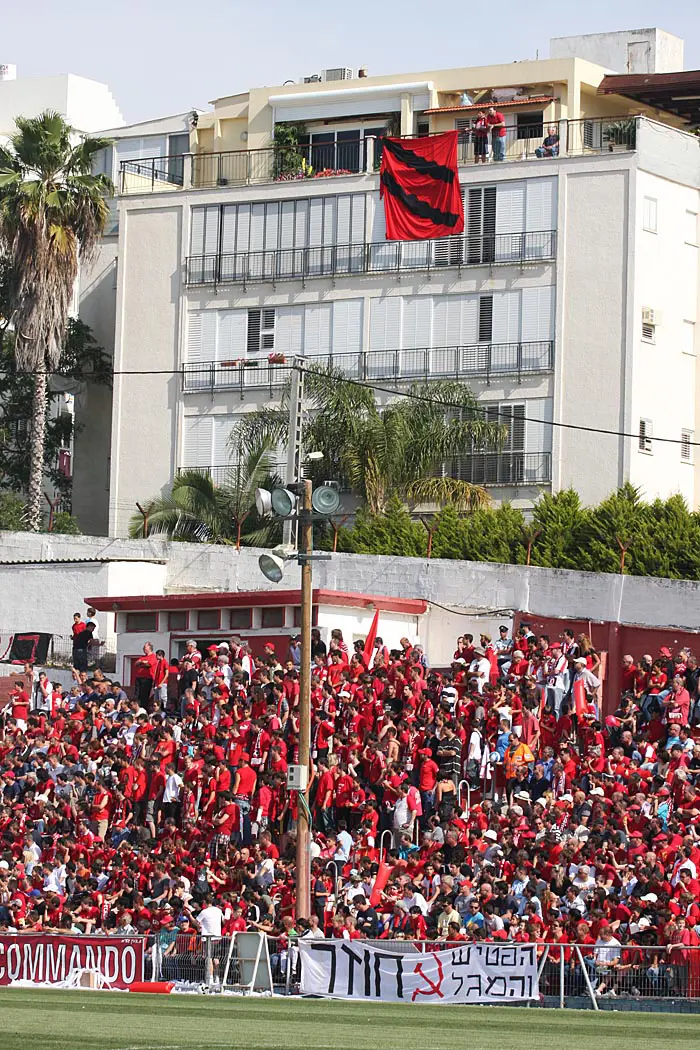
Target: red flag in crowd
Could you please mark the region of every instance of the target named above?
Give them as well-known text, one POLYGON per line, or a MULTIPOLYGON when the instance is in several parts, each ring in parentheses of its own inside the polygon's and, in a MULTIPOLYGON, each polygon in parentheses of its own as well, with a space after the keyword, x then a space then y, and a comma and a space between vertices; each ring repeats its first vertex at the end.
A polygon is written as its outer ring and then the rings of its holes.
POLYGON ((387 240, 417 240, 437 238, 462 233, 464 229, 464 217, 457 166, 457 151, 458 131, 451 131, 440 135, 409 139, 384 138, 380 177, 380 194, 384 202, 387 240))
POLYGON ((371 627, 366 639, 363 651, 363 660, 366 668, 370 668, 374 649, 378 625, 379 611, 378 608, 375 612, 371 627))

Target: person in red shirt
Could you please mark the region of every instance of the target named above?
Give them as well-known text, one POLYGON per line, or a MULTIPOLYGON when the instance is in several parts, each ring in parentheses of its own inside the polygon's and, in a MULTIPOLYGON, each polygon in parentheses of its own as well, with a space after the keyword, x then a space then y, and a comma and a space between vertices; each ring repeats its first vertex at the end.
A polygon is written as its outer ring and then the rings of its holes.
POLYGON ((491 133, 491 141, 493 153, 493 158, 495 162, 501 162, 505 160, 506 135, 506 128, 504 115, 493 107, 490 107, 487 112, 486 119, 486 123, 491 133))
POLYGON ((151 643, 147 642, 143 647, 143 655, 135 661, 134 669, 136 698, 141 706, 148 710, 150 706, 151 695, 153 690, 155 673, 158 660, 151 643))
POLYGON ((10 712, 17 725, 22 731, 26 730, 30 704, 29 697, 24 687, 24 683, 19 680, 15 682, 15 687, 10 694, 10 712))

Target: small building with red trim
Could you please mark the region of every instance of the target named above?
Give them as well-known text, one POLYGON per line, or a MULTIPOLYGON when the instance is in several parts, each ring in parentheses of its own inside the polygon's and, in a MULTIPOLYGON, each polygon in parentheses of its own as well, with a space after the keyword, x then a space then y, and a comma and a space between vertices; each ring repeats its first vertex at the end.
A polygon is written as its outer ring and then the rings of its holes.
MULTIPOLYGON (((156 649, 163 649, 169 659, 177 659, 184 653, 188 638, 194 639, 200 649, 235 637, 249 644, 254 655, 262 655, 265 643, 272 642, 279 658, 284 661, 291 638, 299 634, 301 623, 301 591, 291 589, 230 592, 177 593, 160 595, 86 597, 86 602, 97 610, 114 614, 117 645, 116 677, 126 686, 132 685, 132 663, 141 655, 144 642, 151 642, 156 649)), ((428 608, 427 601, 320 589, 313 589, 313 624, 319 628, 323 640, 328 644, 332 628, 340 628, 349 647, 354 641, 367 635, 376 609, 380 611, 378 633, 389 648, 397 648, 403 636, 417 643, 422 637, 421 625, 428 608)))

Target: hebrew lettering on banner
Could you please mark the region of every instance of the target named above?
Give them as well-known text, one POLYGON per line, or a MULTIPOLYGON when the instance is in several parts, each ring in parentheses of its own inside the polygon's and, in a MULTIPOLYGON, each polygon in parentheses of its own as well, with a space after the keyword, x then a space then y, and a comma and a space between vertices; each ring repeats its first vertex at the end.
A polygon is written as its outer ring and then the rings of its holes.
POLYGON ((340 998, 396 1002, 495 1003, 526 1001, 539 998, 536 947, 528 944, 465 944, 444 950, 421 953, 393 953, 360 941, 304 941, 299 941, 302 964, 301 993, 340 998))

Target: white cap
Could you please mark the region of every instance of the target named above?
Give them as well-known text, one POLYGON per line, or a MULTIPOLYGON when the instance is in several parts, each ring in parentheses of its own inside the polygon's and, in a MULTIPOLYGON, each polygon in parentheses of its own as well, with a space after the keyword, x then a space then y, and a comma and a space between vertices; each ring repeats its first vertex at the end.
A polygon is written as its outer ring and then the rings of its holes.
POLYGON ((488 839, 495 842, 498 838, 497 832, 491 829, 486 830, 484 833, 484 838, 488 839))

